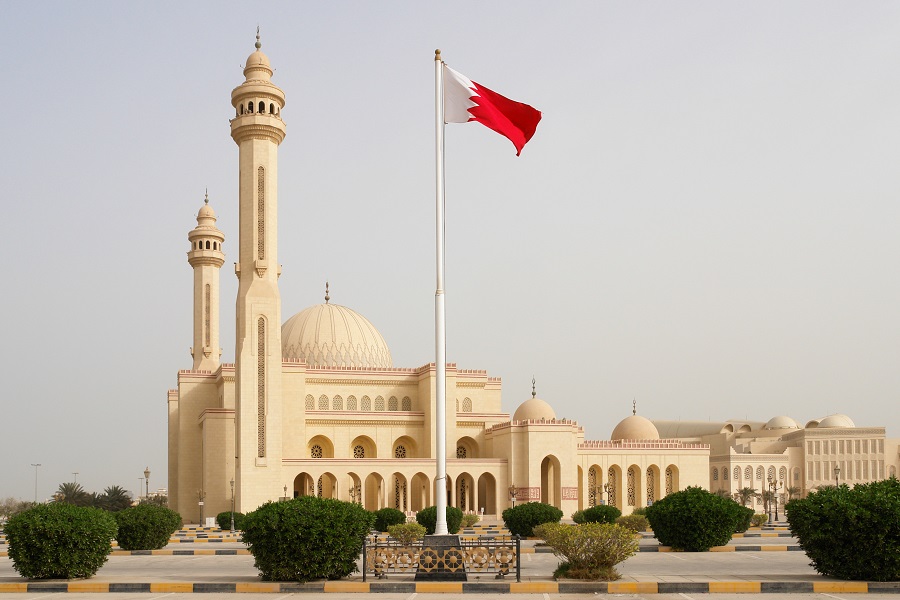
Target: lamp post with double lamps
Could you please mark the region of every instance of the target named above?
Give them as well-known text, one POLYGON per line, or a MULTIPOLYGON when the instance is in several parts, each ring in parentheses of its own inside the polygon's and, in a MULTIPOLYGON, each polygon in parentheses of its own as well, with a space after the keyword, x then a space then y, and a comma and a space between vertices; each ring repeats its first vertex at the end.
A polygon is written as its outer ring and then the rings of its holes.
POLYGON ((839 477, 841 470, 839 466, 835 465, 834 469, 835 483, 835 487, 839 487, 839 477))
POLYGON ((234 486, 235 482, 233 478, 230 480, 231 494, 231 513, 230 532, 235 533, 234 513, 235 501, 234 490, 234 486))

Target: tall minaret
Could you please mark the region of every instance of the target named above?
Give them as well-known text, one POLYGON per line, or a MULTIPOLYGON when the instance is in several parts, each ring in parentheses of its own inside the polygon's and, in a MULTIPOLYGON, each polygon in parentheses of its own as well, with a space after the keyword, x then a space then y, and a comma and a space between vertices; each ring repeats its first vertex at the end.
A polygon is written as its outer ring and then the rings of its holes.
POLYGON ((282 442, 281 433, 282 397, 281 309, 278 282, 280 268, 277 257, 277 154, 279 145, 285 137, 285 125, 280 116, 285 100, 284 92, 270 81, 273 71, 266 55, 262 51, 257 30, 256 51, 249 56, 244 69, 245 81, 231 92, 236 116, 231 122, 231 135, 239 147, 239 262, 234 266, 239 283, 236 305, 236 390, 235 497, 238 511, 251 511, 266 501, 282 497, 284 483, 281 479, 282 442))
POLYGON ((187 234, 192 248, 187 254, 189 263, 194 271, 193 314, 193 345, 191 349, 193 360, 193 370, 216 370, 220 363, 221 352, 219 337, 219 302, 220 294, 219 279, 220 269, 224 262, 224 253, 222 247, 224 235, 215 225, 217 219, 214 211, 209 205, 208 194, 197 216, 197 226, 187 234))

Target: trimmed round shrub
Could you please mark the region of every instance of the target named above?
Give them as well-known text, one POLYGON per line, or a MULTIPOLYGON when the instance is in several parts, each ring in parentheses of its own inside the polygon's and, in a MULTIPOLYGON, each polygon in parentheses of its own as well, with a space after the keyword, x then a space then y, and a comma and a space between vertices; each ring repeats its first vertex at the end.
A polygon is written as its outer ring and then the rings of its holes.
POLYGON ((411 522, 409 523, 395 524, 388 527, 388 534, 400 543, 407 546, 420 539, 426 534, 426 528, 418 523, 411 522))
POLYGON ((751 516, 751 526, 756 527, 760 527, 768 522, 768 515, 761 513, 756 513, 751 516))
POLYGON ((724 498, 730 502, 727 506, 732 510, 735 526, 733 532, 736 533, 741 533, 745 532, 749 529, 752 520, 755 513, 751 508, 743 506, 731 499, 724 498))
MULTIPOLYGON (((437 514, 437 510, 435 506, 429 506, 417 512, 416 521, 426 528, 427 535, 433 535, 435 531, 437 514)), ((461 510, 455 507, 446 506, 446 518, 448 533, 453 534, 458 533, 461 523, 463 514, 461 510)))
POLYGON ((647 508, 646 515, 658 541, 663 545, 686 551, 708 551, 711 547, 725 545, 745 520, 749 526, 749 520, 753 513, 752 509, 742 507, 732 500, 720 497, 699 487, 688 487, 687 489, 668 495, 647 508))
MULTIPOLYGON (((216 517, 216 521, 220 529, 224 531, 231 531, 231 520, 232 512, 230 511, 220 512, 216 517)), ((234 517, 234 525, 236 530, 241 530, 244 514, 236 511, 233 513, 234 517)))
POLYGON ((792 499, 785 507, 790 529, 809 558, 814 569, 821 574, 847 580, 900 581, 900 480, 892 479, 856 485, 852 489, 845 485, 838 487, 824 487, 802 499, 792 499))
POLYGON ((374 529, 380 532, 387 532, 389 527, 393 525, 401 524, 406 522, 406 517, 403 512, 395 508, 389 508, 385 507, 374 512, 375 518, 374 525, 374 529))
POLYGON ((463 527, 471 527, 477 523, 478 523, 480 519, 479 515, 472 513, 467 513, 462 516, 462 521, 461 523, 463 527))
POLYGON ((356 562, 361 553, 364 539, 374 524, 375 515, 356 503, 312 496, 301 496, 288 501, 268 502, 243 517, 242 541, 247 544, 263 580, 268 581, 291 581, 304 582, 323 579, 339 579, 349 575, 357 570, 356 562))
POLYGON ((570 516, 575 524, 581 524, 585 522, 584 517, 584 510, 577 510, 570 516))
POLYGON ((546 541, 553 549, 555 555, 565 561, 555 572, 555 576, 579 579, 604 580, 614 580, 620 577, 614 566, 638 552, 638 541, 632 531, 614 524, 600 523, 587 523, 579 525, 572 525, 557 523, 545 523, 534 528, 534 533, 546 541))
POLYGON ((111 551, 111 543, 116 534, 116 522, 112 514, 100 509, 76 506, 62 503, 40 504, 12 517, 4 525, 8 546, 8 556, 12 560, 14 568, 21 576, 32 579, 61 579, 84 578, 93 576, 106 561, 111 551))
POLYGON ((545 523, 558 523, 563 515, 561 510, 550 505, 538 502, 528 502, 503 510, 502 517, 505 525, 513 535, 519 535, 523 537, 534 537, 533 527, 545 523))
POLYGON ((160 549, 167 545, 172 534, 182 526, 182 519, 178 513, 167 508, 144 503, 118 512, 114 515, 118 525, 118 532, 116 537, 119 547, 125 550, 149 550, 160 549))
POLYGON ((584 510, 583 513, 584 523, 604 523, 613 524, 622 514, 618 508, 608 505, 597 505, 584 510))
POLYGON ((615 523, 620 526, 624 527, 635 533, 640 533, 646 531, 649 526, 649 521, 645 515, 632 513, 632 514, 625 516, 621 516, 616 519, 615 523))

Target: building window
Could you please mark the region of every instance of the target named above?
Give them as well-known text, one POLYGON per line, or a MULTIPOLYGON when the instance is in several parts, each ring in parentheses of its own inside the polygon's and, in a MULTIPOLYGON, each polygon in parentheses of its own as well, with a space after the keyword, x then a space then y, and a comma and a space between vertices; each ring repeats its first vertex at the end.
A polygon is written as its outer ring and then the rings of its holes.
POLYGON ((781 467, 779 471, 779 479, 783 481, 788 479, 787 478, 787 471, 786 467, 781 467))
POLYGON ((739 482, 740 478, 740 467, 736 466, 734 468, 734 480, 739 482))
POLYGON ((259 260, 265 260, 265 171, 264 167, 260 166, 257 171, 258 180, 257 185, 257 192, 258 196, 257 205, 257 254, 259 260))
POLYGON ((266 352, 266 338, 265 321, 263 317, 259 317, 257 325, 257 384, 258 390, 257 399, 258 405, 257 410, 258 424, 258 457, 262 458, 266 456, 265 447, 265 415, 266 393, 266 364, 265 360, 266 352))
POLYGON ((630 467, 627 472, 627 501, 629 506, 636 506, 636 471, 634 467, 630 467))
POLYGON ((463 399, 462 408, 462 412, 467 413, 473 412, 472 411, 472 400, 467 397, 463 399))
POLYGON ((389 398, 388 403, 388 410, 391 411, 397 411, 399 408, 398 403, 398 399, 393 396, 389 398))
POLYGON ((361 459, 365 458, 365 448, 361 445, 356 445, 353 449, 353 455, 355 459, 361 459))
POLYGON ((346 407, 348 411, 356 411, 357 409, 357 401, 356 397, 352 395, 348 397, 346 407))
POLYGON ((588 506, 592 507, 597 505, 597 473, 595 468, 591 467, 588 472, 588 506))
POLYGON ((323 458, 323 448, 317 444, 312 446, 310 450, 310 454, 311 458, 316 459, 323 458))
POLYGON ((461 446, 457 446, 456 453, 456 458, 459 459, 466 459, 467 457, 467 450, 465 447, 461 446))
POLYGON ((338 395, 333 398, 332 406, 332 410, 343 410, 343 401, 342 397, 338 395))
POLYGON ((746 466, 744 472, 744 477, 748 482, 752 479, 752 475, 753 471, 751 466, 746 466))
POLYGON ((673 473, 671 467, 667 467, 665 471, 665 484, 666 494, 668 495, 673 493, 673 473))
POLYGON ((375 411, 382 412, 385 410, 385 403, 383 397, 379 396, 375 398, 375 411))
POLYGON ((370 412, 371 410, 371 401, 369 397, 367 396, 363 396, 361 400, 361 410, 364 412, 370 412))
POLYGON ((328 410, 329 400, 327 396, 322 394, 319 398, 318 405, 318 409, 324 411, 324 410, 328 410))
POLYGON ((775 477, 776 471, 774 466, 770 466, 768 469, 767 474, 767 479, 775 479, 775 477))
POLYGON ((405 411, 410 411, 412 410, 411 405, 411 399, 408 397, 404 397, 402 400, 402 410, 405 411))
POLYGON ((762 466, 757 467, 756 475, 756 479, 762 481, 764 476, 764 471, 762 466))
POLYGON ((614 469, 610 468, 608 472, 608 490, 607 490, 609 501, 609 506, 617 506, 617 491, 616 486, 617 482, 616 473, 614 469))
POLYGON ((656 499, 655 494, 655 490, 654 471, 652 467, 649 467, 646 472, 647 506, 650 506, 656 499))
POLYGON ((394 451, 394 457, 398 459, 402 459, 407 458, 407 452, 405 446, 399 444, 394 451))
POLYGON ((305 401, 305 406, 306 410, 314 410, 315 406, 315 400, 313 396, 311 395, 307 395, 305 401))
POLYGON ((713 467, 712 472, 712 480, 714 481, 718 481, 719 479, 719 473, 718 468, 713 467))

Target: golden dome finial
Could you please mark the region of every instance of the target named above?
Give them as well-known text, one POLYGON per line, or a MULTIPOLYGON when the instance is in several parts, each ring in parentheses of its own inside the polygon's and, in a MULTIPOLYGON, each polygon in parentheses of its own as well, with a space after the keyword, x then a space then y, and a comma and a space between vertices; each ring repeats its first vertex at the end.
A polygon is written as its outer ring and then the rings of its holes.
POLYGON ((325 303, 328 304, 330 299, 329 292, 329 283, 327 280, 326 282, 325 299, 325 303))
POLYGON ((533 375, 532 384, 532 398, 535 398, 536 396, 536 390, 535 379, 533 375))
POLYGON ((255 46, 257 50, 261 49, 260 34, 260 28, 258 24, 257 28, 256 37, 256 41, 255 46))
POLYGON ((208 198, 208 188, 205 188, 205 196, 204 203, 208 205, 209 201, 208 198))
POLYGON ((636 415, 636 398, 634 398, 633 401, 633 415, 636 415))

